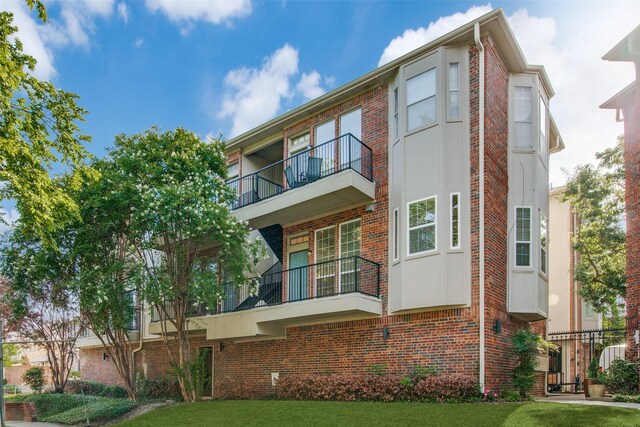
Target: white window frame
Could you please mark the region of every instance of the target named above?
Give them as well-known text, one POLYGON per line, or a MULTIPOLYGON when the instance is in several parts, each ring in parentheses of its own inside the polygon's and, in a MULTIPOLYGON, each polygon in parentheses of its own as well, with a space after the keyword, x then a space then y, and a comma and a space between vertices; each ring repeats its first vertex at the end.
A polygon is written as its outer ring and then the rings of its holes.
POLYGON ((438 250, 438 245, 437 220, 438 214, 437 195, 433 195, 428 197, 411 201, 407 203, 407 213, 406 217, 407 223, 407 257, 430 253, 434 252, 438 250), (422 224, 422 225, 411 227, 410 224, 410 209, 411 205, 425 201, 431 200, 429 199, 434 199, 434 219, 433 223, 422 224), (428 227, 434 226, 434 248, 423 251, 417 252, 411 252, 410 231, 428 227))
POLYGON ((518 150, 532 151, 534 148, 533 121, 534 114, 533 97, 533 89, 531 86, 523 85, 514 85, 513 108, 513 149, 518 150), (517 107, 516 102, 516 94, 519 88, 524 88, 529 89, 530 97, 530 106, 531 112, 530 117, 531 115, 530 121, 516 121, 516 111, 517 107), (517 146, 517 132, 519 123, 525 123, 529 125, 530 129, 530 135, 529 146, 517 146))
POLYGON ((514 206, 514 222, 515 220, 514 229, 515 227, 514 236, 514 264, 515 268, 531 268, 533 255, 532 246, 533 246, 532 241, 533 219, 532 214, 532 206, 514 206), (529 212, 529 236, 528 241, 522 240, 518 240, 517 221, 518 223, 518 209, 527 209, 529 212), (527 243, 529 246, 529 265, 518 265, 517 248, 518 244, 527 243))
POLYGON ((309 148, 310 144, 310 131, 306 131, 289 138, 288 157, 289 157, 309 148), (307 143, 299 142, 295 142, 298 140, 302 141, 305 136, 307 137, 307 143))
POLYGON ((450 233, 450 249, 461 249, 460 227, 461 207, 461 192, 454 192, 450 194, 449 203, 450 233), (455 220, 457 223, 457 244, 454 245, 454 213, 453 198, 457 196, 457 214, 455 220))
POLYGON ((547 121, 548 111, 542 95, 539 95, 538 121, 539 119, 539 154, 546 164, 547 158, 548 144, 549 144, 547 128, 547 121))
POLYGON ((448 119, 452 121, 460 120, 460 62, 450 62, 447 69, 448 87, 447 112, 448 119), (455 115, 451 113, 451 109, 452 105, 451 100, 452 93, 456 93, 457 97, 457 102, 456 106, 455 115), (456 70, 456 76, 455 83, 451 77, 452 66, 455 66, 456 70))
MULTIPOLYGON (((361 256, 362 250, 362 222, 361 218, 357 218, 352 220, 346 221, 338 224, 337 230, 338 234, 338 255, 336 259, 340 260, 343 258, 342 249, 342 227, 345 225, 356 222, 360 222, 361 237, 360 244, 359 256, 361 256)), ((338 293, 341 294, 342 292, 342 265, 341 260, 337 266, 338 280, 338 293)), ((345 272, 348 273, 353 272, 350 270, 345 272)))
POLYGON ((406 118, 407 132, 411 132, 431 126, 438 122, 438 106, 437 102, 438 84, 438 76, 437 69, 435 66, 425 71, 420 73, 419 73, 405 80, 405 84, 407 101, 406 110, 407 117, 406 118), (434 78, 435 82, 435 89, 433 95, 417 100, 410 104, 408 103, 409 91, 408 87, 410 80, 420 77, 420 76, 429 74, 429 73, 433 72, 435 76, 434 78), (427 122, 413 128, 410 128, 409 123, 410 118, 409 109, 413 106, 430 99, 433 98, 435 107, 434 112, 434 120, 431 122, 427 122))
POLYGON ((392 258, 394 262, 399 260, 399 255, 400 246, 399 241, 399 208, 395 208, 393 211, 392 230, 392 236, 393 240, 392 247, 392 258))
POLYGON ((541 274, 542 274, 546 277, 548 274, 548 256, 549 234, 549 225, 548 220, 542 211, 539 211, 539 217, 540 251, 539 269, 541 274), (543 219, 545 224, 544 247, 543 244, 543 231, 542 227, 543 219), (542 269, 543 261, 544 261, 545 270, 542 269))
POLYGON ((395 87, 393 93, 394 112, 393 123, 394 129, 393 138, 396 142, 399 138, 399 87, 395 87))
POLYGON ((237 161, 230 162, 226 167, 227 171, 227 181, 230 181, 234 179, 239 178, 240 174, 240 164, 239 160, 235 160, 237 161), (234 166, 237 166, 237 171, 232 175, 229 174, 229 169, 234 166))
MULTIPOLYGON (((335 237, 335 232, 336 226, 334 225, 321 228, 314 231, 314 279, 314 293, 313 297, 317 297, 317 286, 319 278, 323 278, 330 277, 330 275, 319 276, 317 267, 318 261, 317 257, 318 253, 318 233, 327 230, 332 229, 334 237, 333 259, 334 263, 336 258, 335 237)), ((337 275, 336 274, 335 263, 334 268, 333 276, 337 275)), ((329 260, 325 260, 324 262, 329 262, 329 260)))

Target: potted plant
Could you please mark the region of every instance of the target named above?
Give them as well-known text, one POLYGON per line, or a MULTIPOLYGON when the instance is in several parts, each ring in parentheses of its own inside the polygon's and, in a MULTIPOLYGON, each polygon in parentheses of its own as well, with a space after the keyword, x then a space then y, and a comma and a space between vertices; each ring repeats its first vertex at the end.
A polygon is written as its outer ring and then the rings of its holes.
POLYGON ((605 386, 606 376, 601 370, 598 365, 598 360, 595 358, 593 358, 590 363, 588 370, 588 375, 589 379, 588 386, 588 391, 589 397, 594 398, 603 398, 605 393, 605 386))

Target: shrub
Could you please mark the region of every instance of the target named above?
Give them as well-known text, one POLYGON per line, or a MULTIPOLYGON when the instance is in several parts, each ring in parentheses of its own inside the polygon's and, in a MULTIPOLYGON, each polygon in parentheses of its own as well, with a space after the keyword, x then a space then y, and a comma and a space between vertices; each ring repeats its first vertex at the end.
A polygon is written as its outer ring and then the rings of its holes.
POLYGON ((230 385, 224 385, 218 388, 217 396, 222 399, 237 400, 245 400, 254 399, 260 397, 252 387, 250 387, 243 383, 238 384, 230 385))
POLYGON ((65 391, 70 394, 79 394, 93 396, 97 396, 113 398, 127 398, 128 394, 123 387, 116 385, 106 385, 98 382, 79 380, 69 380, 67 384, 65 391))
POLYGON ((37 394, 41 393, 45 383, 43 369, 38 367, 34 367, 29 369, 24 373, 22 377, 26 384, 28 384, 33 391, 37 394))
POLYGON ((140 371, 136 375, 136 391, 138 398, 143 400, 160 399, 167 399, 182 400, 182 395, 177 381, 168 379, 160 380, 148 379, 140 371))
POLYGON ((501 392, 500 397, 501 400, 507 402, 519 402, 523 400, 522 397, 518 391, 510 390, 506 389, 501 392))
POLYGON ((38 410, 39 420, 43 420, 48 417, 80 406, 84 406, 94 401, 99 398, 92 396, 88 396, 65 394, 43 393, 45 394, 32 395, 25 397, 25 401, 33 402, 37 409, 38 410))
POLYGON ((539 353, 546 352, 550 349, 555 348, 555 346, 542 338, 540 335, 525 329, 521 329, 516 332, 512 338, 512 344, 519 362, 518 366, 512 371, 513 385, 520 393, 522 397, 526 397, 535 384, 535 369, 538 363, 537 356, 539 353))
POLYGON ((87 421, 106 420, 110 420, 118 417, 122 415, 136 407, 136 403, 126 399, 99 398, 82 406, 78 406, 63 412, 44 418, 40 417, 39 420, 55 423, 70 424, 79 424, 87 421))
POLYGON ((606 381, 607 388, 610 393, 614 394, 629 395, 638 394, 639 382, 639 365, 637 362, 633 362, 622 359, 616 359, 611 364, 608 370, 606 381))
POLYGON ((302 400, 372 401, 391 401, 414 400, 445 401, 462 401, 474 398, 479 395, 477 382, 474 378, 463 375, 457 375, 429 376, 414 383, 409 377, 403 377, 395 375, 309 375, 307 376, 283 376, 278 380, 277 397, 281 399, 302 400))
POLYGON ((615 394, 613 397, 613 401, 615 402, 632 403, 640 403, 640 395, 629 395, 615 394))

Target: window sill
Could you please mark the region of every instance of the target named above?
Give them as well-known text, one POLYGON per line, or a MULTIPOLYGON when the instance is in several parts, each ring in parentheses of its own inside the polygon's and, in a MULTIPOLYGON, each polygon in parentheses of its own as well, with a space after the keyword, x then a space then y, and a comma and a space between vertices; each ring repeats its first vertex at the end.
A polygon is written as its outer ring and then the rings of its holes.
POLYGON ((435 256, 435 255, 439 255, 440 253, 441 252, 436 249, 434 249, 434 250, 412 254, 405 257, 405 260, 408 261, 421 258, 435 256))
POLYGON ((516 267, 512 268, 512 270, 513 273, 524 274, 534 274, 536 271, 531 267, 516 267))
POLYGON ((406 137, 417 133, 436 126, 439 124, 438 121, 432 123, 406 132, 404 136, 406 137))
POLYGON ((447 251, 447 254, 453 254, 464 253, 464 250, 461 248, 452 248, 447 251))
POLYGON ((535 152, 536 151, 532 148, 514 148, 511 150, 515 153, 524 154, 534 154, 535 152))

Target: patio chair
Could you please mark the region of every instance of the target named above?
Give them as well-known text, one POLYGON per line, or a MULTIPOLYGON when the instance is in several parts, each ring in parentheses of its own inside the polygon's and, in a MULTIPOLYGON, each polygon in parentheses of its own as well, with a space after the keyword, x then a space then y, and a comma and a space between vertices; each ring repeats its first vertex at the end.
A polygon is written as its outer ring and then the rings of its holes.
POLYGON ((306 183, 310 183, 320 179, 321 175, 321 171, 323 159, 319 157, 309 157, 308 159, 307 170, 305 176, 306 183))
POLYGON ((301 182, 297 180, 296 179, 292 169, 291 166, 287 166, 287 167, 284 172, 285 172, 285 177, 289 188, 292 189, 301 186, 301 182))

